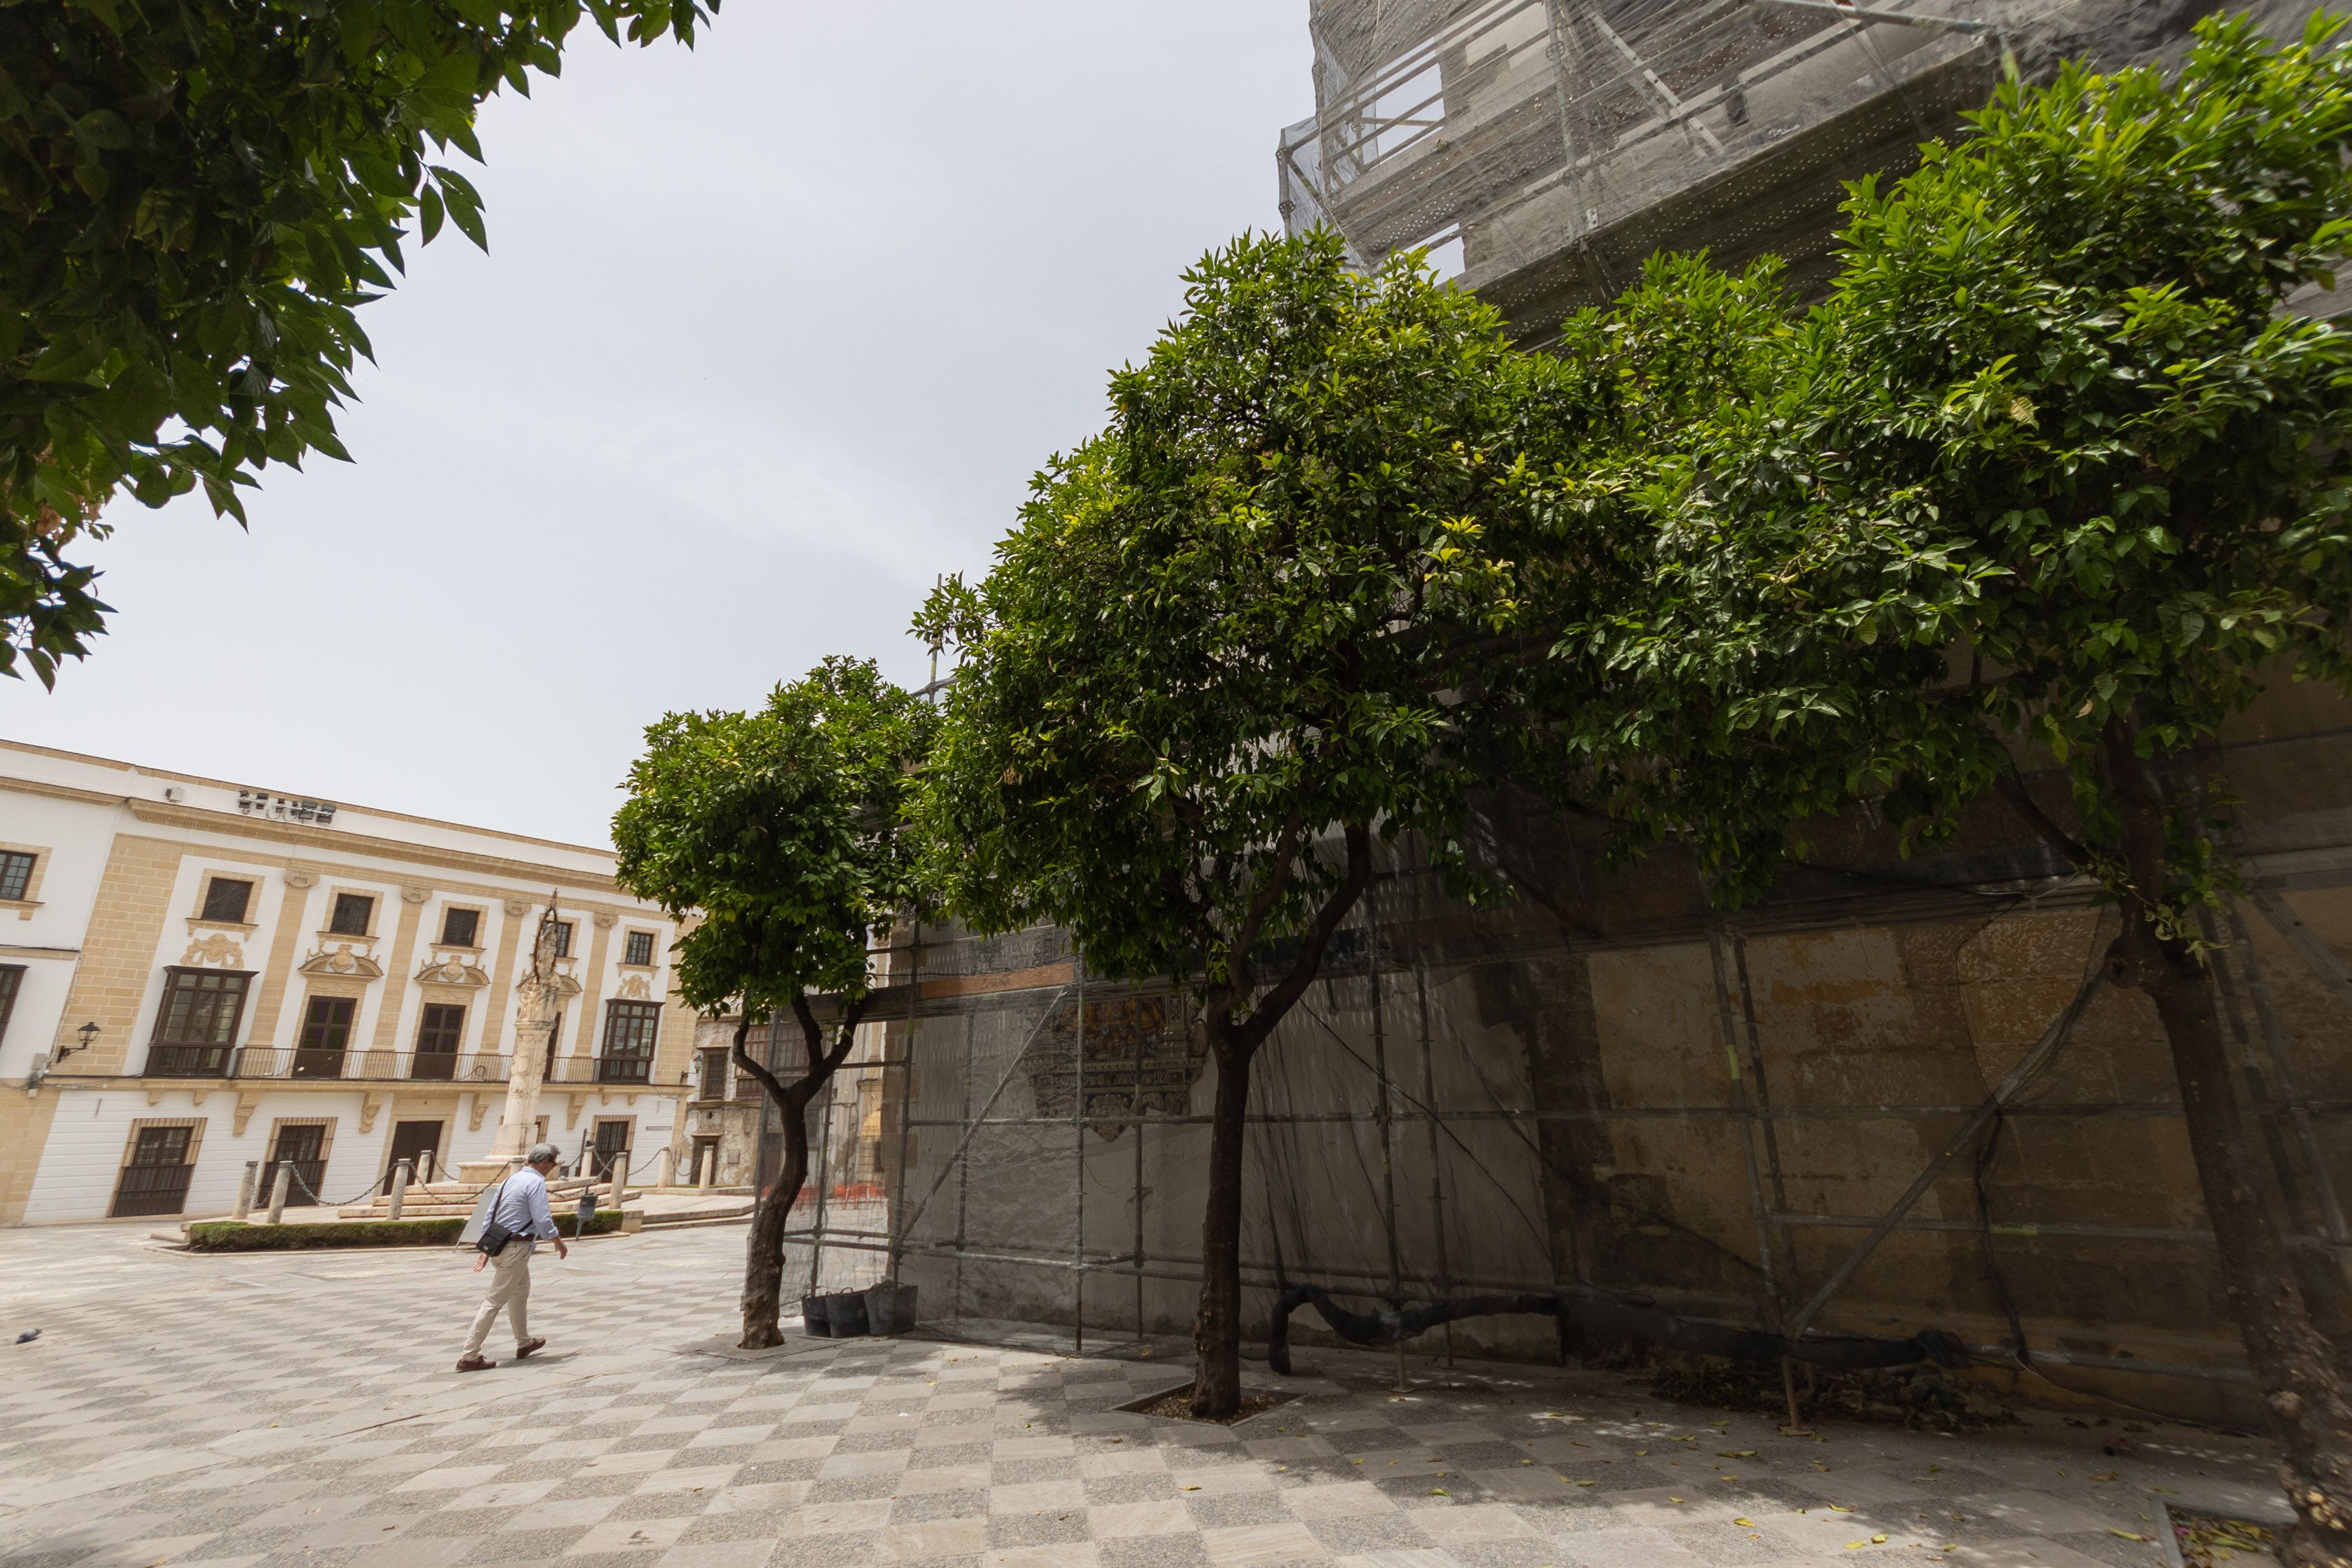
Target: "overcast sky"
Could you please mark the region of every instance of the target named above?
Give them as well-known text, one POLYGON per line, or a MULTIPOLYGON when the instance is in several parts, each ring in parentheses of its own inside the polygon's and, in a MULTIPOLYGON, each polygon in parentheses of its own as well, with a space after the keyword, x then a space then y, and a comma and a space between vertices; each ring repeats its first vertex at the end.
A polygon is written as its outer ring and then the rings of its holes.
POLYGON ((1182 268, 1235 232, 1276 226, 1276 131, 1313 110, 1302 0, 906 0, 888 5, 731 0, 697 49, 616 50, 583 26, 557 80, 493 100, 481 116, 490 254, 448 232, 418 256, 400 290, 362 312, 377 353, 340 426, 355 462, 267 472, 246 534, 192 499, 155 513, 119 500, 114 540, 93 549, 115 629, 47 695, 34 681, 0 683, 0 735, 227 781, 600 845, 645 725, 672 708, 745 707, 830 652, 871 656, 909 685, 927 674, 907 623, 938 573, 982 571, 1035 468, 1102 423, 1108 370, 1139 354, 1180 304, 1182 268))

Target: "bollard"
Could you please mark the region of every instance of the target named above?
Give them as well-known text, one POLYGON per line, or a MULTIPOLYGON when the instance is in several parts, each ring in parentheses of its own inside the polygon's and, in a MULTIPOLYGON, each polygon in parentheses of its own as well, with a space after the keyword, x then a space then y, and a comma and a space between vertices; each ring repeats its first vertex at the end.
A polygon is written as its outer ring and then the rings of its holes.
POLYGON ((268 1218, 269 1224, 274 1226, 282 1223, 282 1215, 294 1178, 294 1166, 292 1161, 282 1161, 278 1163, 272 1185, 268 1218))
POLYGON ((387 1218, 392 1221, 401 1220, 407 1188, 411 1179, 414 1162, 407 1158, 397 1163, 394 1171, 388 1204, 387 1218))
POLYGON ((247 1222, 257 1187, 259 1162, 248 1160, 245 1164, 232 1216, 237 1223, 247 1222))
POLYGON ((718 1162, 718 1150, 716 1146, 706 1144, 698 1150, 697 1169, 697 1185, 701 1192, 707 1194, 714 1184, 715 1171, 718 1162))
POLYGON ((627 1151, 622 1151, 614 1155, 609 1168, 612 1205, 617 1212, 624 1205, 629 1170, 627 1151))
POLYGON ((675 1173, 675 1147, 666 1145, 657 1155, 656 1184, 656 1188, 666 1189, 672 1186, 675 1173))

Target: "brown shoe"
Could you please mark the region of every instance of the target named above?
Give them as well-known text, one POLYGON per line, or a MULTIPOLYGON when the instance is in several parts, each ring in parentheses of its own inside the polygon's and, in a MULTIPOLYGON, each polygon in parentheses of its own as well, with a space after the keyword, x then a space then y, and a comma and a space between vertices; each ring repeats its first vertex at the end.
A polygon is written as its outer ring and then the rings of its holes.
POLYGON ((477 1372, 495 1368, 496 1363, 483 1356, 475 1354, 466 1356, 458 1360, 456 1364, 456 1370, 460 1373, 477 1372))
POLYGON ((542 1337, 532 1339, 517 1346, 516 1351, 516 1359, 522 1359, 545 1347, 547 1341, 542 1337))

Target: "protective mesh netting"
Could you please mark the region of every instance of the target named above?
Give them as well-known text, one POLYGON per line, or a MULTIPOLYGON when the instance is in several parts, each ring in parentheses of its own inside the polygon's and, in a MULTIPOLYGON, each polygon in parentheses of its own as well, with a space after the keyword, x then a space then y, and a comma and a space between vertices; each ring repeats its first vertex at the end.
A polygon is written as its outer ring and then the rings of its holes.
POLYGON ((1368 266, 1398 250, 1426 248, 1437 270, 1487 297, 1522 331, 1541 337, 1571 308, 1614 296, 1654 248, 1705 249, 1735 263, 1769 250, 1789 257, 1801 281, 1823 246, 1843 179, 1907 164, 1915 143, 1953 131, 1959 111, 1982 103, 2007 53, 2031 73, 2063 51, 2130 58, 2166 40, 2148 35, 2150 6, 2105 0, 1493 0, 1447 4, 1324 0, 1312 12, 1318 113, 1281 132, 1276 154, 1282 210, 1290 233, 1328 222, 1368 266))

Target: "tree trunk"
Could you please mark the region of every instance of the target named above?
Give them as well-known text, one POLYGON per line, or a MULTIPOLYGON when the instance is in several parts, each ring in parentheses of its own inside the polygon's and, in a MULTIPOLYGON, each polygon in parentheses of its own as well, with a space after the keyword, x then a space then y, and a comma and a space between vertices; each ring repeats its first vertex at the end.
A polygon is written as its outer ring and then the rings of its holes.
POLYGON ((1241 1293, 1239 1249, 1243 1206, 1243 1174, 1252 1047, 1239 1035, 1223 1007, 1213 1004, 1208 1010, 1207 1038, 1217 1072, 1202 1239, 1202 1284, 1193 1338, 1198 1365, 1190 1410, 1196 1418, 1228 1419, 1237 1413, 1240 1404, 1241 1293))
POLYGON ((784 1124, 785 1150, 776 1182, 757 1200, 748 1239, 745 1282, 742 1299, 743 1336, 739 1347, 749 1350, 772 1347, 782 1342, 781 1290, 784 1266, 784 1241, 790 1213, 806 1179, 810 1142, 806 1128, 805 1101, 772 1096, 784 1124))
POLYGON ((2147 993, 2165 1029, 2182 1097, 2187 1130, 2217 1248, 2224 1290, 2283 1456, 2279 1477, 2298 1521, 2280 1552, 2285 1568, 2352 1568, 2352 1405, 2341 1394, 2331 1347, 2314 1323, 2285 1245, 2281 1219, 2247 1142, 2213 995, 2200 958, 2185 942, 2162 936, 2145 895, 2168 886, 2166 816, 2125 722, 2110 722, 2104 749, 2122 821, 2132 889, 2122 900, 2125 923, 2109 958, 2109 978, 2147 993))

